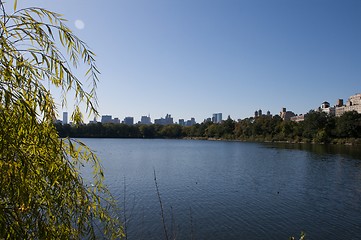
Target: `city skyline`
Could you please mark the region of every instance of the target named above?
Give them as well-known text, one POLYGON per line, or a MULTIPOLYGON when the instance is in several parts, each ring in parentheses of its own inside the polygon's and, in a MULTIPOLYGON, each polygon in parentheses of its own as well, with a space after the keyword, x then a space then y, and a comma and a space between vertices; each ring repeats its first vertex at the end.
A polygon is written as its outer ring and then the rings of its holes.
MULTIPOLYGON (((142 115, 163 116, 172 112, 174 119, 189 119, 193 117, 198 121, 213 113, 222 112, 225 117, 229 115, 234 119, 243 118, 253 115, 254 111, 261 108, 277 114, 283 106, 297 113, 303 113, 315 107, 315 103, 320 103, 328 99, 345 98, 360 91, 361 33, 361 2, 357 0, 303 1, 266 0, 252 1, 204 1, 163 1, 159 0, 109 1, 105 4, 101 2, 58 0, 49 1, 33 0, 18 2, 18 7, 38 6, 61 13, 69 20, 68 25, 79 37, 87 43, 96 54, 97 65, 101 73, 97 91, 100 115, 109 114, 122 118, 127 115, 139 119, 142 115)), ((74 101, 69 95, 67 108, 62 108, 59 104, 58 113, 68 111, 70 116, 74 101)), ((85 123, 94 118, 85 114, 85 123)), ((12 7, 14 1, 8 1, 6 5, 12 7)), ((61 94, 51 89, 55 97, 61 94)), ((78 69, 80 78, 84 69, 78 69)))
MULTIPOLYGON (((218 123, 221 122, 217 120, 217 114, 221 120, 224 120, 221 113, 211 113, 201 119, 196 119, 193 117, 186 119, 181 117, 175 122, 179 123, 180 120, 187 122, 188 121, 195 121, 196 123, 200 123, 204 121, 210 121, 218 123)), ((262 115, 282 115, 282 112, 286 112, 286 109, 290 109, 283 107, 281 107, 278 112, 273 113, 268 110, 263 112, 262 108, 257 109, 250 115, 243 118, 235 118, 230 115, 224 116, 227 118, 230 116, 232 120, 237 120, 252 117, 256 117, 262 115)), ((310 111, 316 110, 318 107, 324 108, 323 106, 325 103, 330 104, 329 107, 333 107, 343 105, 345 99, 341 98, 334 100, 335 104, 329 103, 328 100, 325 100, 321 103, 313 105, 314 107, 303 113, 294 112, 292 108, 287 112, 291 112, 296 115, 302 115, 306 114, 310 111)), ((151 122, 151 114, 146 115, 141 115, 140 121, 134 121, 134 124, 141 122, 144 117, 147 121, 151 122)), ((348 102, 355 96, 359 96, 361 93, 356 93, 345 98, 348 102)), ((128 118, 137 119, 132 116, 124 115, 124 122, 128 118)), ((108 114, 99 116, 101 118, 105 116, 110 117, 114 116, 111 114, 108 114)), ((160 118, 153 118, 156 120, 163 119, 163 116, 157 116, 160 118)), ((121 117, 115 117, 116 121, 120 122, 121 117)), ((165 119, 172 114, 167 113, 165 119)))
MULTIPOLYGON (((346 102, 342 98, 337 99, 336 104, 332 105, 327 101, 322 102, 319 106, 304 113, 294 113, 293 111, 289 111, 283 106, 281 110, 277 115, 284 120, 289 120, 298 122, 303 121, 305 117, 309 111, 319 111, 327 113, 337 117, 348 111, 355 111, 361 114, 361 93, 356 93, 356 94, 349 96, 346 102)), ((101 115, 101 120, 99 121, 95 118, 88 123, 95 123, 99 122, 104 123, 123 123, 127 125, 142 124, 156 124, 163 125, 174 124, 178 124, 182 126, 191 126, 198 123, 209 121, 215 123, 220 123, 224 120, 221 113, 213 113, 212 117, 208 117, 204 118, 202 122, 197 122, 195 118, 191 117, 188 121, 183 118, 179 118, 178 121, 174 121, 171 114, 166 114, 165 118, 155 118, 152 123, 150 114, 147 116, 141 116, 140 121, 135 122, 134 117, 126 116, 122 122, 118 117, 113 118, 113 115, 101 115)), ((264 114, 261 108, 255 111, 253 116, 248 116, 250 117, 269 116, 273 117, 274 116, 269 110, 264 114)), ((62 122, 62 124, 68 124, 68 113, 63 111, 63 120, 56 120, 62 122)), ((243 119, 234 119, 230 115, 226 118, 231 117, 232 120, 238 121, 243 119)))

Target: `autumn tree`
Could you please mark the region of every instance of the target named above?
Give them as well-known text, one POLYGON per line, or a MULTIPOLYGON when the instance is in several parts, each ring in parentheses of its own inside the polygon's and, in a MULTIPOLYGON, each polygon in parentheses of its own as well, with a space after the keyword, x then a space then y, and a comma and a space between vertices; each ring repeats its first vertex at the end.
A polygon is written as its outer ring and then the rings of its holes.
POLYGON ((84 143, 69 139, 60 139, 53 123, 57 113, 57 107, 51 89, 60 89, 62 93, 60 102, 64 106, 70 93, 75 103, 72 119, 73 123, 82 123, 82 113, 79 106, 84 105, 86 114, 96 114, 96 99, 95 92, 99 73, 96 67, 93 53, 84 42, 74 35, 66 25, 61 15, 45 9, 36 7, 17 9, 16 5, 9 7, 1 0, 0 1, 0 149, 0 239, 59 239, 96 238, 99 233, 108 238, 118 238, 122 236, 121 224, 113 214, 115 210, 114 200, 103 184, 103 174, 98 159, 84 143), (93 177, 88 181, 81 176, 81 166, 88 164, 94 168, 93 177), (74 71, 80 63, 88 67, 85 80, 78 78, 74 71), (86 81, 91 85, 89 89, 83 88, 86 81))

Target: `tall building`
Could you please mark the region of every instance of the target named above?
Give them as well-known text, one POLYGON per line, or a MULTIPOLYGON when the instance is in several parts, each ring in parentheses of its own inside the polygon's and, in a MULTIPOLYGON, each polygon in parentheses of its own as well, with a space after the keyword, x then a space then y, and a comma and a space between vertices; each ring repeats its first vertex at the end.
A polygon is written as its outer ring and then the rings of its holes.
POLYGON ((140 124, 144 124, 147 125, 152 124, 151 121, 151 120, 150 116, 142 116, 141 119, 140 124))
POLYGON ((168 125, 173 124, 173 119, 170 114, 167 114, 165 118, 157 119, 154 120, 154 124, 163 125, 168 125))
POLYGON ((203 123, 212 122, 212 118, 207 118, 205 119, 204 119, 203 123))
POLYGON ((132 117, 125 117, 124 121, 123 122, 124 124, 129 125, 133 125, 134 123, 134 118, 132 117))
POLYGON ((215 123, 221 123, 222 121, 222 113, 214 113, 212 118, 212 122, 215 123))
POLYGON ((282 108, 282 111, 280 113, 280 117, 285 121, 291 120, 291 116, 292 117, 296 116, 294 112, 290 111, 287 111, 286 108, 282 108))
MULTIPOLYGON (((254 116, 255 118, 263 116, 265 116, 263 113, 264 112, 260 109, 258 110, 256 110, 254 114, 254 116)), ((269 110, 265 113, 267 114, 265 115, 270 117, 271 116, 272 118, 271 112, 269 110)))
POLYGON ((63 119, 62 124, 65 124, 63 125, 68 124, 68 112, 63 112, 63 119))
POLYGON ((101 122, 102 123, 112 123, 112 116, 110 115, 102 115, 101 122))
POLYGON ((337 104, 336 102, 336 107, 342 107, 343 105, 343 99, 338 99, 337 104))
POLYGON ((178 121, 180 126, 185 126, 185 120, 183 119, 179 119, 179 121, 178 121))
POLYGON ((327 108, 331 107, 330 106, 330 103, 326 101, 322 103, 321 106, 322 109, 327 108))
POLYGON ((196 124, 195 118, 191 118, 191 119, 186 121, 185 126, 192 126, 196 124))
MULTIPOLYGON (((348 100, 344 106, 337 106, 335 109, 335 114, 336 116, 340 116, 345 112, 351 111, 355 111, 359 113, 361 113, 361 93, 350 96, 348 100)), ((338 100, 338 105, 339 105, 343 104, 343 100, 341 99, 338 100)))
POLYGON ((322 112, 324 112, 330 115, 334 116, 335 114, 335 107, 331 107, 329 102, 325 101, 321 104, 321 105, 317 110, 317 111, 322 112))
POLYGON ((170 114, 167 114, 165 119, 166 125, 171 124, 173 124, 173 119, 170 114))
POLYGON ((112 115, 102 115, 101 122, 102 124, 107 123, 113 123, 118 124, 120 123, 120 119, 118 118, 114 118, 113 120, 112 115))
POLYGON ((191 118, 191 119, 186 121, 183 119, 179 119, 179 125, 184 126, 192 126, 196 124, 195 118, 191 118))

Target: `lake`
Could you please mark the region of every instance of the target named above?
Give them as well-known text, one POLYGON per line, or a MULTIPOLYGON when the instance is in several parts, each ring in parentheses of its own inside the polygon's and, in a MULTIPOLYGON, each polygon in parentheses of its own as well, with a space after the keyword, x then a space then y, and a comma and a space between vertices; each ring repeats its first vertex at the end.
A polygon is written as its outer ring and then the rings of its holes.
POLYGON ((291 236, 299 236, 301 231, 305 231, 308 239, 361 239, 361 151, 357 147, 295 144, 269 144, 234 142, 181 140, 109 139, 81 139, 94 150, 102 160, 107 185, 123 210, 119 213, 124 218, 124 208, 127 221, 128 239, 164 239, 164 234, 160 206, 154 179, 155 172, 159 191, 164 210, 164 217, 168 235, 175 235, 177 239, 287 239, 291 236))

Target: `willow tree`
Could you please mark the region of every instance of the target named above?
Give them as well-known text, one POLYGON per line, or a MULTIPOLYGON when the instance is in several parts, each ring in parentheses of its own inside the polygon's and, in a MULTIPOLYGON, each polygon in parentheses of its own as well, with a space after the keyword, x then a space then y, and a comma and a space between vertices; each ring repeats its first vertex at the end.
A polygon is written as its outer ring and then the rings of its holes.
POLYGON ((82 123, 82 112, 78 106, 84 106, 84 113, 92 115, 97 114, 95 91, 99 73, 95 64, 94 55, 85 43, 75 36, 65 24, 65 20, 58 14, 42 8, 32 7, 17 10, 16 4, 9 10, 4 2, 0 0, 0 239, 57 239, 96 238, 98 233, 110 238, 122 238, 122 230, 119 220, 113 215, 116 207, 112 197, 103 184, 103 174, 97 158, 89 148, 80 142, 69 139, 59 139, 53 124, 58 106, 50 89, 58 89, 62 94, 58 104, 66 105, 66 97, 74 97, 75 107, 71 117, 74 123, 82 123), (86 164, 93 166, 93 178, 86 182, 80 173, 81 167, 86 164), (78 78, 74 71, 80 65, 86 65, 88 70, 83 78, 78 78))

